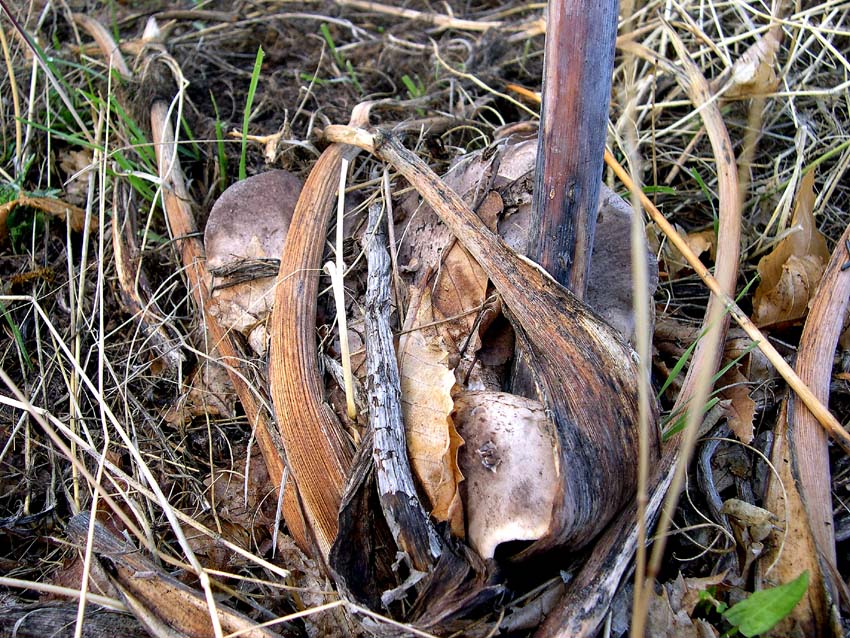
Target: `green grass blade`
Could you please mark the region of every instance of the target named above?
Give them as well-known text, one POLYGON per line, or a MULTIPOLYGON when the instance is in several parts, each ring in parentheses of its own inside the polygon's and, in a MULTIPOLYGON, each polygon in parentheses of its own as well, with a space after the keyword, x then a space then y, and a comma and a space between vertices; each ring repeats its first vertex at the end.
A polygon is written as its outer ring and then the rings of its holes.
POLYGON ((332 55, 334 60, 338 66, 342 67, 343 65, 342 57, 338 50, 332 37, 328 26, 325 22, 320 25, 320 31, 332 55))
POLYGON ((247 140, 247 134, 253 100, 255 95, 263 59, 264 55, 263 47, 259 47, 257 53, 254 66, 252 73, 243 117, 242 136, 241 150, 239 170, 239 179, 240 181, 246 178, 247 140))
POLYGON ((19 350, 22 359, 30 372, 34 372, 34 368, 32 363, 21 332, 19 328, 12 318, 3 302, 0 300, 0 310, 13 335, 14 340, 19 350))
POLYGON ((210 92, 210 96, 215 115, 215 130, 217 155, 219 166, 219 187, 222 192, 227 188, 227 160, 225 151, 223 127, 216 101, 212 92, 210 92))

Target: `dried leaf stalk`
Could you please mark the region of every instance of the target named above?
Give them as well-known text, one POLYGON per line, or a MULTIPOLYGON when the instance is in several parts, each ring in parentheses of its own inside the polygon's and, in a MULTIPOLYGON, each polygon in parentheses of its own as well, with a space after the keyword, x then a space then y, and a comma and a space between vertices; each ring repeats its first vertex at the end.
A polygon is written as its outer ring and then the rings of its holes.
POLYGON ((558 281, 568 288, 580 299, 584 299, 590 266, 603 165, 600 154, 606 139, 619 0, 607 0, 585 3, 580 0, 553 0, 548 3, 546 48, 544 60, 543 101, 539 133, 532 216, 527 255, 542 266, 558 281))
MULTIPOLYGON (((163 203, 172 235, 184 266, 190 290, 199 308, 203 310, 210 301, 209 283, 211 279, 206 269, 204 251, 189 203, 191 201, 177 156, 170 151, 175 145, 171 126, 167 118, 168 105, 158 100, 151 108, 151 127, 161 175, 163 179, 163 203)), ((255 434, 272 480, 279 490, 283 489, 284 465, 282 448, 276 439, 268 412, 257 395, 257 390, 249 385, 250 374, 245 363, 245 358, 230 335, 210 313, 203 312, 209 342, 219 355, 217 362, 226 368, 255 434)), ((292 490, 286 490, 284 496, 283 515, 291 534, 302 547, 308 546, 298 502, 292 490)))
MULTIPOLYGON (((278 490, 284 490, 285 465, 282 447, 271 424, 270 414, 257 394, 257 390, 249 385, 251 374, 239 349, 231 336, 210 313, 204 311, 210 301, 209 274, 206 269, 204 250, 190 205, 191 199, 187 191, 179 160, 173 151, 175 142, 171 125, 167 118, 168 108, 164 102, 155 102, 151 108, 151 127, 160 175, 163 180, 163 207, 189 280, 189 287, 204 318, 210 341, 221 356, 219 363, 225 366, 256 437, 270 476, 278 490)), ((75 18, 95 39, 102 51, 114 63, 124 79, 132 79, 132 74, 110 34, 100 23, 76 13, 75 18)), ((282 511, 291 535, 302 548, 308 548, 307 538, 299 504, 293 490, 287 490, 283 497, 282 511)))
MULTIPOLYGON (((282 254, 271 321, 272 331, 270 351, 270 384, 275 413, 288 464, 298 490, 308 528, 325 564, 332 544, 337 534, 339 509, 353 455, 353 447, 330 406, 324 400, 324 383, 319 371, 315 332, 317 294, 327 226, 334 209, 343 158, 349 157, 355 149, 335 143, 327 148, 314 166, 303 188, 295 209, 282 254)), ((352 123, 368 120, 369 103, 354 108, 352 123)))
MULTIPOLYGON (((850 271, 842 269, 847 259, 846 245, 850 240, 850 226, 848 226, 836 246, 810 307, 809 313, 801 336, 796 363, 796 370, 801 380, 824 405, 828 402, 832 367, 828 363, 833 359, 850 298, 850 271)), ((832 565, 836 563, 834 530, 827 434, 816 422, 818 418, 799 395, 794 395, 789 406, 789 425, 800 486, 819 549, 832 565)))
MULTIPOLYGON (((92 528, 93 535, 92 550, 101 561, 109 564, 110 581, 117 587, 125 603, 152 635, 181 637, 213 635, 213 628, 210 616, 211 611, 203 595, 172 577, 140 553, 136 548, 117 538, 99 523, 95 522, 92 528)), ((280 634, 257 625, 255 621, 220 603, 214 608, 221 630, 229 634, 236 632, 250 638, 278 638, 280 634)), ((90 525, 90 512, 83 512, 71 519, 65 529, 66 534, 71 541, 86 546, 90 525)))

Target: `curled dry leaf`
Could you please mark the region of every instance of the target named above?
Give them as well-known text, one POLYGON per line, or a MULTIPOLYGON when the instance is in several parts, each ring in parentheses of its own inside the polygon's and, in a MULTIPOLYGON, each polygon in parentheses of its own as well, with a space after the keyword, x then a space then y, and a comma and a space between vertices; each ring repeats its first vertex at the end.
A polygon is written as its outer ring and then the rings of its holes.
POLYGON ((701 618, 692 618, 693 611, 698 598, 698 593, 705 590, 708 586, 715 585, 723 580, 723 575, 700 579, 684 579, 680 574, 676 580, 664 584, 659 595, 653 591, 648 602, 647 635, 666 638, 714 638, 719 635, 711 624, 701 618))
MULTIPOLYGON (((202 533, 187 525, 182 526, 188 544, 197 557, 202 566, 207 569, 232 572, 246 566, 246 559, 216 540, 202 533)), ((250 529, 226 519, 207 513, 195 514, 195 520, 211 529, 216 529, 220 538, 225 540, 245 550, 250 550, 252 538, 250 529)), ((194 575, 188 574, 184 577, 190 580, 194 580, 194 575)))
MULTIPOLYGON (((321 606, 336 598, 338 594, 323 572, 318 562, 306 556, 290 537, 282 533, 278 533, 276 556, 277 563, 286 567, 291 574, 285 585, 293 588, 290 593, 298 612, 321 606)), ((359 622, 355 621, 344 609, 340 607, 323 613, 309 614, 303 618, 304 632, 308 638, 358 638, 368 635, 359 622)))
POLYGON ((225 368, 207 359, 201 366, 190 378, 188 386, 177 400, 175 405, 167 409, 163 418, 169 423, 176 426, 190 422, 195 417, 206 416, 232 418, 235 414, 236 395, 225 368))
POLYGON ((462 478, 457 462, 457 451, 462 442, 455 428, 451 415, 453 407, 452 391, 455 385, 455 376, 449 365, 449 352, 441 335, 433 324, 435 311, 432 305, 430 288, 424 285, 413 302, 418 305, 409 315, 411 325, 401 338, 399 345, 399 366, 403 412, 407 436, 408 452, 413 470, 430 501, 432 516, 441 521, 450 520, 453 533, 463 536, 463 513, 457 486, 462 478))
POLYGON ((814 294, 830 256, 824 236, 817 230, 813 214, 815 200, 814 187, 814 175, 810 172, 803 177, 799 186, 792 224, 793 232, 777 244, 774 250, 759 261, 758 270, 761 280, 753 299, 753 321, 759 326, 799 320, 806 315, 809 301, 814 294))
POLYGON ((750 443, 753 438, 753 424, 756 407, 755 401, 750 397, 750 381, 734 366, 722 376, 719 384, 722 388, 720 393, 726 403, 727 423, 737 438, 744 443, 750 443))
MULTIPOLYGON (((454 406, 452 396, 456 381, 465 378, 474 362, 474 355, 479 345, 476 329, 481 308, 487 296, 488 277, 481 267, 452 236, 429 208, 421 210, 418 230, 430 239, 426 242, 415 241, 417 260, 439 259, 439 263, 425 264, 438 267, 421 271, 419 287, 413 294, 405 328, 399 347, 402 398, 409 454, 412 468, 429 499, 433 516, 440 521, 448 520, 454 535, 464 536, 463 509, 457 486, 463 478, 457 462, 458 449, 463 443, 454 426, 451 415, 454 406)), ((497 216, 502 212, 501 198, 494 191, 482 195, 483 176, 489 172, 493 157, 483 164, 471 157, 464 160, 446 178, 472 203, 479 199, 478 214, 491 229, 495 229, 497 216)))
POLYGON ((726 98, 740 98, 766 94, 775 90, 780 82, 776 72, 776 54, 781 43, 783 32, 781 26, 777 25, 769 30, 741 55, 732 66, 729 88, 723 93, 726 98))
POLYGON ((806 594, 793 611, 769 632, 769 636, 819 636, 842 635, 831 628, 835 601, 831 600, 822 569, 822 565, 802 494, 798 488, 799 483, 793 472, 794 463, 792 444, 788 437, 788 401, 782 405, 774 430, 774 439, 771 460, 779 475, 770 472, 764 506, 776 515, 780 523, 773 526, 766 544, 769 550, 762 560, 757 563, 758 578, 763 587, 775 586, 792 581, 805 571, 809 571, 810 581, 806 594))
MULTIPOLYGON (((670 242, 662 242, 662 238, 654 227, 649 227, 648 232, 648 239, 654 253, 659 254, 665 266, 667 280, 675 280, 682 272, 691 269, 682 253, 670 242)), ((713 229, 688 233, 680 225, 676 224, 675 228, 685 239, 689 247, 698 257, 708 251, 713 258, 716 247, 716 234, 713 229)))
POLYGON ((232 448, 232 467, 217 470, 203 481, 207 489, 207 499, 214 506, 217 520, 225 519, 231 523, 250 531, 254 535, 260 533, 263 528, 270 528, 274 525, 277 496, 261 453, 256 446, 252 446, 249 459, 247 446, 235 443, 232 448))
POLYGON ((279 169, 252 176, 229 187, 214 204, 205 229, 204 240, 208 269, 214 276, 209 312, 218 319, 221 324, 244 334, 254 350, 262 354, 266 351, 267 333, 264 325, 273 305, 275 277, 277 273, 277 263, 302 185, 301 181, 292 174, 279 169))
MULTIPOLYGON (((599 210, 585 301, 612 326, 629 340, 633 338, 635 326, 632 295, 630 229, 632 207, 603 183, 600 192, 599 210)), ((509 246, 518 252, 525 253, 531 210, 531 198, 536 157, 536 139, 513 143, 509 140, 498 153, 499 163, 493 186, 503 195, 504 211, 499 220, 499 232, 509 246)), ((652 298, 659 278, 657 264, 647 242, 646 257, 649 268, 649 285, 647 293, 652 298)))
POLYGON ((94 165, 92 150, 87 149, 80 150, 64 150, 59 152, 59 168, 65 175, 65 198, 69 203, 80 206, 85 205, 88 189, 88 179, 83 173, 94 165))
MULTIPOLYGON (((12 211, 21 206, 33 208, 64 221, 67 217, 70 227, 76 232, 81 232, 85 229, 86 215, 85 210, 59 199, 51 197, 35 197, 21 194, 18 198, 0 205, 0 243, 5 241, 8 233, 7 220, 12 211)), ((93 215, 89 220, 89 230, 93 232, 97 229, 97 216, 93 215)))

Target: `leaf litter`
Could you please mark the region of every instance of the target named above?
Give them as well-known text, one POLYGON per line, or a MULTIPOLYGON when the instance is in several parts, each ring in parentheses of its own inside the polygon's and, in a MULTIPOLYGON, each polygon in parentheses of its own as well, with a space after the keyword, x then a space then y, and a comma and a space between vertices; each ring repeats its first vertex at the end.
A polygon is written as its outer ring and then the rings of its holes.
MULTIPOLYGON (((253 53, 260 44, 270 55, 263 70, 275 79, 266 83, 262 77, 249 132, 259 137, 277 134, 273 165, 267 167, 263 142, 249 143, 247 148, 249 172, 261 173, 266 168, 285 168, 305 176, 315 156, 316 126, 344 122, 360 91, 356 85, 393 92, 386 74, 365 61, 376 58, 391 70, 399 87, 403 76, 422 79, 422 94, 407 105, 406 117, 415 121, 427 113, 435 119, 418 125, 425 134, 408 138, 413 144, 419 139, 430 163, 443 171, 453 159, 456 165, 479 161, 475 155, 458 160, 462 149, 487 146, 481 141, 497 137, 496 125, 489 117, 495 107, 507 122, 527 117, 474 83, 462 79, 463 90, 454 95, 445 83, 422 67, 422 43, 432 25, 378 10, 372 15, 349 3, 340 3, 341 18, 312 12, 316 9, 306 4, 304 16, 291 18, 277 17, 268 31, 256 31, 252 16, 236 22, 225 38, 220 27, 236 16, 227 7, 223 12, 191 15, 195 22, 172 22, 168 42, 190 83, 187 95, 196 110, 186 123, 197 140, 214 140, 186 145, 187 155, 183 158, 193 175, 192 194, 201 204, 196 212, 201 220, 218 190, 218 176, 230 177, 238 163, 238 152, 224 143, 224 155, 219 154, 214 124, 221 122, 241 123, 241 109, 250 69, 242 59, 244 50, 253 53), (297 56, 281 44, 296 37, 305 45, 297 56), (441 116, 450 100, 461 115, 441 116), (328 36, 335 44, 335 51, 320 53, 328 44, 328 36), (221 71, 211 75, 207 69, 210 63, 221 71), (201 55, 191 54, 202 39, 201 55), (291 74, 279 74, 281 68, 295 69, 291 74), (217 112, 212 108, 210 93, 216 98, 217 112), (284 114, 275 110, 280 104, 286 105, 284 114), (328 24, 323 38, 319 24, 328 24), (464 126, 453 130, 459 120, 464 126), (316 38, 302 36, 314 32, 316 38)), ((410 307, 395 310, 409 317, 407 327, 400 325, 399 358, 403 367, 409 349, 435 362, 421 369, 415 364, 408 379, 424 379, 436 389, 415 402, 421 407, 435 401, 440 438, 424 453, 417 451, 415 441, 409 442, 412 461, 437 462, 440 472, 421 484, 437 520, 446 520, 459 538, 464 532, 474 548, 491 557, 500 542, 531 539, 531 534, 511 532, 496 541, 479 541, 476 510, 469 500, 473 481, 492 490, 492 500, 517 487, 516 483, 487 483, 486 478, 496 475, 502 480, 512 459, 502 453, 515 447, 469 430, 464 444, 456 437, 467 428, 468 414, 483 410, 507 413, 499 418, 487 417, 486 421, 517 426, 532 414, 532 424, 519 439, 528 442, 527 432, 545 430, 545 419, 535 401, 498 393, 508 371, 504 354, 511 351, 510 331, 499 314, 499 301, 463 249, 409 194, 410 210, 395 206, 400 215, 395 230, 402 265, 408 269, 407 279, 412 286, 412 297, 424 311, 409 313, 410 307), (448 484, 447 496, 432 497, 448 484)), ((255 453, 247 453, 253 444, 249 424, 239 422, 241 414, 228 397, 218 408, 210 397, 230 396, 224 376, 214 382, 208 371, 221 368, 200 362, 215 351, 203 346, 198 322, 175 275, 179 268, 168 250, 167 230, 156 214, 140 224, 144 231, 141 266, 153 281, 156 300, 180 329, 187 358, 182 370, 191 381, 195 398, 185 405, 182 415, 169 425, 157 420, 187 387, 178 388, 171 378, 146 374, 155 358, 140 356, 146 347, 119 305, 107 297, 100 312, 106 317, 107 342, 103 354, 123 371, 105 380, 114 385, 113 400, 141 432, 159 431, 155 436, 142 435, 138 441, 152 461, 162 484, 172 486, 172 507, 195 515, 197 520, 226 538, 234 525, 232 539, 261 557, 287 569, 298 564, 285 542, 278 543, 278 554, 272 554, 268 540, 275 533, 276 494, 256 487, 268 481, 254 471, 262 463, 255 453), (249 500, 240 497, 243 481, 239 477, 250 455, 252 469, 248 482, 249 500), (192 449, 187 452, 178 438, 187 430, 193 433, 192 449), (236 454, 221 452, 235 442, 236 454), (216 516, 209 513, 211 502, 216 503, 216 516), (248 542, 243 530, 253 530, 248 542)), ((806 171, 795 197, 795 212, 789 228, 778 230, 783 237, 757 267, 763 279, 752 303, 754 316, 793 346, 793 330, 803 322, 841 224, 840 210, 846 210, 847 192, 840 179, 843 151, 841 139, 827 134, 829 123, 814 116, 803 125, 820 131, 809 137, 803 150, 790 146, 799 157, 783 155, 790 120, 781 107, 790 98, 780 95, 769 98, 764 129, 773 132, 759 142, 752 167, 750 222, 755 234, 777 204, 778 193, 800 163, 818 161, 817 170, 806 171)), ((706 75, 720 78, 731 68, 722 66, 734 59, 728 86, 721 96, 736 115, 746 114, 747 98, 771 92, 776 84, 775 64, 783 64, 785 86, 794 96, 796 108, 816 113, 819 107, 804 92, 834 85, 823 68, 800 70, 805 57, 799 50, 789 48, 789 38, 777 37, 777 29, 768 29, 766 38, 747 33, 747 21, 740 21, 733 10, 719 12, 725 29, 743 36, 728 41, 707 22, 703 31, 717 37, 711 48, 699 39, 688 40, 690 46, 705 53, 701 59, 706 75)), ((504 15, 468 7, 457 7, 454 14, 468 16, 473 24, 491 20, 510 26, 511 37, 525 37, 531 56, 517 61, 493 35, 465 31, 461 23, 454 24, 457 30, 434 34, 443 60, 485 78, 491 87, 509 81, 539 86, 539 64, 533 53, 542 47, 542 39, 521 35, 526 27, 539 18, 539 9, 517 10, 515 22, 504 15)), ((35 353, 45 350, 55 358, 56 348, 40 338, 45 326, 37 326, 24 301, 4 301, 6 325, 16 327, 21 338, 9 340, 13 347, 5 352, 15 380, 32 389, 33 400, 75 427, 99 413, 96 399, 74 387, 73 380, 44 368, 48 373, 40 387, 26 372, 26 361, 44 363, 35 353), (75 397, 74 401, 56 399, 68 396, 75 397)), ((716 383, 727 405, 728 423, 738 438, 767 451, 764 428, 776 419, 777 402, 771 396, 778 386, 769 373, 752 371, 748 358, 735 365, 716 383)), ((487 216, 510 238, 509 228, 516 230, 521 244, 523 207, 529 205, 523 183, 529 170, 511 168, 524 161, 502 156, 494 167, 491 154, 479 170, 471 172, 472 194, 457 186, 461 194, 471 194, 468 202, 487 216)), ((641 111, 636 124, 641 131, 660 131, 653 172, 663 175, 690 161, 706 169, 705 149, 693 131, 670 126, 688 113, 677 105, 659 100, 654 108, 641 111)), ((33 269, 27 260, 4 252, 4 294, 38 294, 47 299, 48 317, 71 344, 78 333, 69 329, 68 311, 79 315, 78 304, 97 309, 97 303, 66 294, 73 288, 64 277, 47 285, 46 279, 7 279, 6 275, 19 275, 33 269)), ((310 595, 284 594, 250 580, 235 580, 259 603, 259 607, 231 594, 230 601, 258 621, 297 610, 303 611, 335 598, 324 591, 333 585, 321 575, 322 566, 303 564, 302 573, 308 570, 314 575, 306 581, 310 595)), ((29 247, 43 263, 55 264, 55 272, 68 272, 67 259, 75 269, 76 259, 87 259, 79 252, 81 209, 71 209, 83 196, 110 209, 109 192, 94 181, 94 192, 79 187, 79 178, 66 185, 67 193, 50 193, 51 201, 65 199, 65 210, 74 210, 77 227, 71 230, 72 243, 64 250, 65 228, 50 224, 41 244, 29 247)), ((673 179, 673 193, 660 190, 654 197, 688 234, 690 244, 710 262, 714 257, 713 230, 703 230, 711 221, 710 207, 698 205, 704 194, 688 192, 692 186, 684 179, 673 179)), ((732 443, 722 442, 712 457, 716 476, 726 475, 720 489, 727 501, 732 495, 755 507, 759 503, 781 518, 781 510, 753 487, 759 485, 765 468, 755 456, 737 455, 749 462, 742 465, 726 462, 732 443)), ((656 302, 662 319, 688 328, 705 303, 705 291, 694 285, 687 266, 676 269, 665 268, 656 302)), ((630 338, 629 312, 631 289, 628 278, 618 276, 623 270, 623 252, 606 240, 593 256, 609 279, 599 287, 611 297, 625 297, 617 312, 622 321, 608 319, 630 338), (613 292, 611 286, 623 281, 623 292, 613 292), (614 255, 614 262, 602 261, 608 255, 614 255)), ((55 490, 58 479, 56 469, 74 485, 78 479, 66 460, 58 460, 14 443, 3 456, 20 475, 48 477, 41 484, 55 490)), ((700 627, 699 631, 713 631, 722 626, 693 603, 680 608, 669 592, 667 598, 673 612, 653 616, 659 636, 679 622, 700 627)), ((209 568, 228 569, 236 565, 245 573, 254 570, 261 580, 276 580, 269 568, 243 559, 234 564, 230 552, 214 542, 194 546, 209 568)), ((38 558, 56 550, 46 542, 47 530, 35 526, 32 538, 38 538, 12 572, 36 582, 43 578, 38 558)), ((64 179, 81 162, 96 164, 99 158, 89 159, 88 150, 74 145, 74 138, 65 138, 59 159, 46 162, 47 170, 64 179), (65 158, 64 165, 50 164, 65 158)), ((692 587, 706 589, 722 585, 724 557, 709 553, 688 563, 683 569, 695 577, 704 576, 707 582, 692 587)), ((140 519, 149 536, 156 535, 162 543, 175 548, 173 539, 159 533, 159 511, 149 509, 147 497, 126 493, 127 509, 140 519)), ((333 305, 320 302, 317 327, 320 339, 333 338, 333 305)), ((696 536, 684 534, 674 539, 674 552, 709 544, 711 539, 698 531, 696 536)), ((315 613, 315 617, 336 618, 336 627, 347 627, 340 635, 344 635, 357 625, 338 610, 315 613)), ((46 496, 44 489, 30 487, 20 498, 25 513, 46 496)), ((347 280, 351 301, 348 308, 356 308, 364 286, 354 271, 347 280)), ((840 494, 847 477, 840 458, 833 453, 836 494, 840 494)), ((239 331, 265 325, 264 311, 255 312, 255 303, 249 302, 250 319, 239 331)), ((21 440, 24 430, 14 424, 11 412, 4 412, 9 419, 3 430, 9 441, 21 440)), ((275 248, 261 256, 250 239, 236 243, 248 249, 247 259, 274 259, 275 248)), ((67 518, 77 505, 73 489, 60 499, 60 510, 67 518)), ((333 625, 320 629, 318 625, 291 626, 286 631, 327 634, 333 625)), ((849 405, 840 385, 831 402, 838 414, 849 405)), ((87 322, 91 332, 79 338, 91 348, 98 342, 89 340, 100 330, 95 322, 87 322)), ((683 507, 677 515, 679 525, 687 526, 695 512, 683 507)), ((120 131, 136 133, 132 114, 117 124, 120 131)), ((657 369, 670 368, 665 358, 679 346, 657 353, 657 369)), ((507 582, 515 586, 518 597, 529 584, 510 574, 507 582)), ((11 488, 5 501, 10 515, 19 510, 12 504, 19 489, 11 488)), ((267 338, 259 333, 249 340, 260 352, 267 338)), ((405 118, 381 112, 377 119, 393 123, 405 118)), ((802 17, 792 13, 786 17, 787 25, 802 25, 802 17)), ((96 289, 93 278, 88 285, 75 288, 90 296, 96 289)), ((365 161, 358 170, 363 182, 368 180, 369 163, 365 161)), ((74 277, 86 277, 93 265, 88 261, 74 277)), ((109 274, 109 253, 96 266, 109 274)), ((677 576, 672 567, 661 575, 671 584, 677 576)), ((741 271, 752 273, 755 260, 749 256, 741 271)), ((523 153, 533 161, 534 142, 527 143, 523 153)), ((78 50, 57 49, 54 54, 74 57, 78 50)), ((260 402, 267 401, 262 383, 255 388, 260 402)), ((78 572, 73 570, 63 581, 71 587, 78 572)), ((257 230, 256 218, 248 217, 248 232, 257 230)), ((35 182, 24 184, 27 192, 36 192, 39 186, 35 182)), ((709 192, 712 187, 711 170, 700 170, 707 178, 709 192)), ((731 118, 730 129, 740 132, 744 127, 731 118)), ((492 616, 482 635, 499 624, 492 616)), ((652 33, 653 18, 645 17, 647 33, 652 33)), ((538 441, 543 459, 546 452, 544 436, 538 441)), ((140 19, 128 12, 126 25, 140 19)), ((537 508, 535 516, 549 509, 545 503, 537 508)), ((431 386, 411 381, 418 391, 431 386)), ((830 39, 836 36, 831 30, 818 35, 830 39)), ((841 56, 827 46, 825 56, 841 56)), ((19 547, 16 536, 10 536, 10 546, 19 547)), ((144 203, 144 189, 133 195, 144 203)), ((261 370, 263 361, 254 359, 252 365, 261 370)), ((545 497, 545 490, 534 489, 535 496, 545 497)), ((773 524, 773 535, 782 530, 782 525, 773 524)), ((517 498, 516 502, 530 507, 533 503, 517 498)), ((474 624, 466 624, 465 629, 474 635, 474 624)), ((19 81, 24 71, 20 65, 16 68, 19 81)), ((115 174, 114 179, 129 179, 126 174, 115 174)), ((12 52, 26 59, 20 47, 12 52)), ((253 295, 260 299, 267 293, 254 291, 253 295)), ((545 521, 530 526, 542 530, 545 521)), ((258 240, 272 233, 261 230, 258 240)), ((786 583, 793 575, 772 582, 786 583)), ((696 10, 687 19, 700 19, 696 10)), ((6 173, 18 175, 13 169, 4 167, 6 173)), ((615 78, 615 93, 622 77, 615 78)), ((495 505, 483 509, 491 515, 495 505)), ((138 544, 149 546, 140 536, 138 544)), ((805 46, 816 47, 816 39, 805 46)), ((552 480, 542 479, 551 488, 552 480)), ((377 628, 385 621, 375 620, 377 628)), ((416 396, 409 390, 402 395, 416 396)))

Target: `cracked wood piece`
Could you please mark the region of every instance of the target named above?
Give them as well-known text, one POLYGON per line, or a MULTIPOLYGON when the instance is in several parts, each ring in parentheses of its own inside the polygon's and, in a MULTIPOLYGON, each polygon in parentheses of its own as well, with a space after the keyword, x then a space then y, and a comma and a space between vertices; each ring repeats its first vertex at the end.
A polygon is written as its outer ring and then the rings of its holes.
POLYGON ((390 311, 390 261, 386 243, 385 221, 380 204, 374 204, 369 208, 367 257, 368 265, 368 278, 365 307, 367 388, 369 395, 369 423, 374 434, 373 452, 379 497, 384 515, 398 547, 408 554, 415 569, 422 572, 429 571, 442 552, 441 542, 418 498, 408 457, 401 403, 401 382, 389 319, 390 311))

